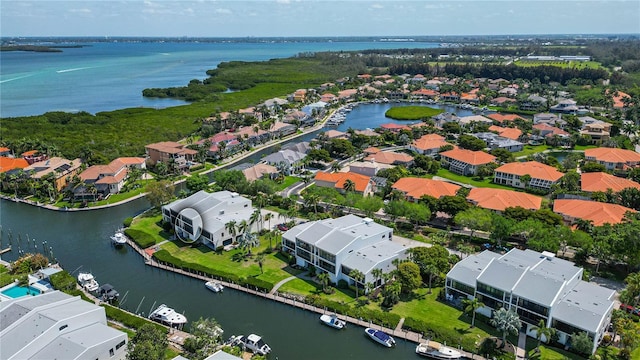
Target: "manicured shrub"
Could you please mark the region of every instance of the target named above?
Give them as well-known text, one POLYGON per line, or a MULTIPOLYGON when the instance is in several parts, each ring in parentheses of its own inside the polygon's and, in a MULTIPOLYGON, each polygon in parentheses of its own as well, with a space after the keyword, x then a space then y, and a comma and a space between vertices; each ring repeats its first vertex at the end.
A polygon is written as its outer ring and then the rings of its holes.
POLYGON ((123 223, 124 227, 130 227, 133 220, 133 217, 128 217, 124 219, 123 223))
POLYGON ((349 286, 346 280, 340 279, 337 284, 337 288, 342 289, 347 289, 349 286))
POLYGON ((143 248, 146 248, 150 246, 155 245, 156 239, 151 235, 143 231, 135 229, 127 228, 125 231, 125 235, 131 239, 139 246, 143 248))
POLYGON ((139 317, 107 304, 101 304, 105 311, 108 318, 117 322, 121 323, 127 327, 135 329, 138 329, 147 324, 151 324, 158 329, 164 333, 168 332, 168 329, 162 326, 144 318, 139 317))

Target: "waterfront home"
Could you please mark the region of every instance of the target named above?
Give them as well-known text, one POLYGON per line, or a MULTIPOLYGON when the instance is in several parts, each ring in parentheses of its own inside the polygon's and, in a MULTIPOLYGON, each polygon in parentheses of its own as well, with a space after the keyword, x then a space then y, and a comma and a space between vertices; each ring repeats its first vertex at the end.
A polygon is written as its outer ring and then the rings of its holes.
POLYGON ((280 109, 282 106, 288 104, 289 102, 288 100, 279 98, 275 98, 269 99, 265 101, 262 105, 264 106, 271 111, 280 109))
POLYGON ((168 163, 172 160, 174 161, 178 169, 188 168, 197 154, 196 150, 189 149, 184 145, 176 142, 166 141, 146 145, 145 148, 146 156, 150 159, 151 165, 155 165, 159 162, 168 163))
POLYGON ((346 193, 345 184, 347 181, 351 181, 354 185, 353 192, 357 193, 363 196, 367 196, 375 192, 375 187, 369 176, 362 175, 357 173, 347 172, 330 173, 322 171, 318 171, 315 176, 314 181, 316 186, 334 188, 341 193, 346 193))
POLYGON ((466 116, 460 117, 458 121, 460 125, 464 126, 465 125, 469 125, 473 123, 482 123, 490 125, 494 122, 490 119, 481 115, 469 115, 471 116, 466 116))
POLYGON ((0 302, 0 317, 2 321, 0 328, 0 345, 3 359, 105 359, 124 360, 126 356, 127 334, 108 326, 105 309, 91 302, 85 301, 78 296, 73 297, 57 290, 36 296, 25 296, 0 302))
POLYGON ((348 133, 339 131, 337 130, 332 129, 324 132, 324 136, 329 140, 334 139, 348 139, 348 133))
POLYGON ((414 158, 407 154, 403 153, 399 153, 391 151, 376 151, 378 152, 369 153, 364 159, 364 161, 373 161, 379 163, 390 165, 401 165, 406 167, 410 167, 413 163, 414 158))
POLYGON ((281 172, 285 175, 290 175, 297 172, 301 170, 304 166, 303 161, 306 155, 305 153, 304 153, 289 149, 284 149, 272 154, 268 155, 262 159, 262 162, 274 166, 281 172))
POLYGON ((346 89, 338 92, 338 99, 345 100, 349 100, 353 99, 357 95, 358 91, 357 89, 346 89))
POLYGON ((455 173, 463 175, 476 175, 477 171, 480 166, 495 162, 497 158, 494 156, 482 151, 473 151, 465 149, 455 149, 440 153, 441 160, 443 167, 444 167, 455 173))
POLYGON ((521 130, 517 128, 503 127, 497 126, 495 125, 491 125, 488 130, 496 133, 500 136, 509 139, 514 140, 518 140, 522 135, 523 134, 521 130))
MULTIPOLYGON (((477 298, 485 305, 476 311, 488 317, 492 316, 495 309, 504 308, 517 312, 527 336, 536 337, 535 328, 542 319, 546 326, 556 329, 559 343, 569 345, 573 333, 587 332, 592 342, 592 353, 596 350, 598 344, 602 339, 611 321, 611 315, 614 308, 615 291, 582 280, 583 270, 570 262, 556 257, 553 253, 514 249, 503 255, 487 251, 469 256, 457 263, 446 275, 446 293, 448 298, 455 303, 461 305, 461 300, 477 298)), ((546 343, 551 339, 542 338, 546 343)))
POLYGON ((640 190, 640 184, 634 181, 616 176, 603 172, 594 172, 590 173, 581 173, 581 190, 588 193, 597 192, 606 192, 610 190, 615 193, 619 192, 627 188, 635 188, 640 190))
POLYGON ((259 179, 266 177, 273 179, 279 172, 277 168, 273 166, 267 164, 259 163, 247 168, 242 171, 247 181, 252 182, 259 179))
POLYGON ((432 100, 437 98, 438 94, 438 92, 432 89, 428 89, 422 88, 421 89, 411 92, 411 96, 413 99, 426 100, 432 100))
POLYGON ((549 137, 558 136, 562 138, 567 138, 571 135, 564 130, 554 126, 549 125, 546 123, 539 123, 532 126, 534 132, 538 132, 540 136, 545 137, 549 137))
POLYGON ((505 164, 495 169, 494 174, 494 183, 520 188, 524 188, 529 187, 542 190, 550 190, 551 186, 565 175, 554 167, 535 161, 529 161, 527 162, 514 162, 505 164), (530 175, 530 180, 526 183, 520 179, 525 175, 530 175))
POLYGON ((24 158, 15 158, 0 156, 0 173, 10 172, 12 170, 19 169, 23 169, 30 165, 24 158))
POLYGON ((553 206, 553 211, 563 216, 563 219, 569 224, 574 224, 578 218, 587 221, 591 221, 594 226, 601 226, 605 224, 609 224, 614 225, 622 222, 626 213, 629 212, 635 213, 637 211, 620 205, 579 199, 555 199, 553 206))
POLYGON ((52 158, 38 162, 33 163, 22 170, 33 179, 39 180, 45 177, 51 176, 54 180, 54 184, 57 191, 61 191, 64 187, 68 185, 70 179, 75 175, 79 173, 82 164, 81 159, 77 158, 73 160, 69 160, 61 157, 52 157, 52 158))
POLYGON ((6 147, 0 147, 0 157, 12 157, 12 153, 10 148, 6 147))
POLYGON ((317 271, 329 273, 330 281, 336 283, 341 279, 353 284, 355 280, 348 275, 354 270, 359 270, 365 277, 355 285, 361 287, 366 283, 370 282, 377 286, 381 285, 382 279, 373 277, 372 270, 379 269, 384 273, 389 273, 396 269, 392 262, 396 259, 403 260, 408 258, 407 250, 405 246, 392 242, 393 229, 379 224, 368 218, 362 218, 351 214, 338 218, 313 221, 298 225, 289 230, 282 235, 282 249, 295 256, 297 265, 305 267, 314 266, 317 271))
POLYGON ((184 199, 180 199, 162 207, 162 213, 163 221, 171 224, 177 237, 182 241, 186 243, 200 242, 214 249, 231 245, 247 232, 251 232, 251 226, 245 230, 237 227, 243 220, 249 223, 251 216, 254 211, 251 200, 230 191, 221 191, 209 193, 202 190, 184 199), (233 221, 236 225, 235 229, 229 229, 227 225, 233 221))
POLYGON ((585 125, 579 133, 582 136, 588 136, 591 140, 591 144, 601 144, 609 140, 610 136, 611 124, 604 122, 599 123, 593 123, 585 125))
POLYGON ((518 115, 514 114, 507 114, 493 113, 495 114, 491 114, 487 115, 487 117, 499 123, 508 122, 513 122, 517 120, 523 121, 527 121, 524 118, 518 115))
POLYGON ((512 98, 501 96, 502 97, 498 97, 491 100, 490 104, 494 106, 501 106, 506 107, 517 102, 517 100, 512 98))
POLYGON ((297 128, 294 124, 290 124, 283 122, 279 121, 275 121, 269 129, 269 131, 275 139, 276 138, 281 137, 292 134, 296 132, 297 128))
POLYGON ((488 147, 490 150, 499 149, 504 149, 510 152, 515 152, 522 151, 524 146, 522 142, 503 137, 491 132, 472 133, 473 136, 478 138, 486 142, 488 147))
POLYGON ((299 89, 295 91, 291 96, 292 101, 298 102, 302 102, 306 101, 307 91, 306 89, 299 89))
POLYGON ((411 129, 407 126, 394 123, 385 123, 387 124, 383 124, 379 127, 383 132, 385 131, 389 131, 394 133, 398 133, 403 130, 409 130, 411 129))
POLYGON ((93 196, 99 194, 103 197, 120 192, 127 178, 129 169, 134 167, 140 169, 146 169, 146 159, 139 157, 123 157, 112 160, 108 165, 94 165, 89 167, 78 175, 84 184, 73 189, 74 197, 84 197, 88 195, 93 196), (90 194, 87 186, 92 184, 95 186, 96 194, 90 194))
POLYGON ((585 161, 593 161, 605 166, 607 170, 622 170, 640 165, 640 154, 631 150, 601 147, 599 148, 589 149, 585 150, 585 161))
POLYGON ((337 100, 337 96, 331 93, 325 93, 321 95, 320 100, 320 101, 331 104, 337 100))
POLYGON ((39 162, 47 160, 49 157, 48 155, 38 150, 28 150, 30 151, 23 152, 21 155, 22 158, 26 160, 29 165, 39 162))
POLYGON ((396 190, 404 194, 405 197, 408 201, 415 202, 419 201, 422 196, 429 196, 438 199, 444 196, 455 196, 461 187, 458 185, 443 181, 429 179, 425 178, 406 177, 398 179, 392 186, 392 190, 396 190))
POLYGON ((415 140, 409 145, 409 149, 423 155, 434 156, 439 153, 441 147, 452 144, 446 142, 444 137, 440 135, 436 134, 426 134, 420 138, 415 140))
POLYGON ((378 163, 374 161, 357 161, 349 164, 348 168, 348 172, 359 174, 366 176, 372 177, 376 175, 379 171, 385 169, 392 168, 395 166, 381 163, 378 163))
POLYGON ((511 190, 488 188, 472 188, 467 196, 467 200, 471 203, 479 207, 498 212, 502 212, 506 209, 512 207, 521 207, 530 210, 539 210, 542 203, 542 198, 540 197, 525 193, 511 190))

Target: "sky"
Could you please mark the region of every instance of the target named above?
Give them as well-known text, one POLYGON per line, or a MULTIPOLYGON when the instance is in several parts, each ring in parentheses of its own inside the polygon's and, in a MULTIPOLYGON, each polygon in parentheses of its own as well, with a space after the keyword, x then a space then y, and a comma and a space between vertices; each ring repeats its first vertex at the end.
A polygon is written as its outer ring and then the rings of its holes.
POLYGON ((550 0, 508 0, 488 1, 466 0, 419 0, 409 1, 383 0, 379 1, 361 0, 328 1, 324 0, 256 0, 252 1, 220 0, 132 0, 124 1, 102 0, 62 1, 50 0, 0 0, 0 35, 4 37, 17 36, 150 36, 225 37, 374 36, 400 37, 405 36, 470 35, 547 34, 640 34, 640 0, 589 1, 575 0, 554 1, 550 0))

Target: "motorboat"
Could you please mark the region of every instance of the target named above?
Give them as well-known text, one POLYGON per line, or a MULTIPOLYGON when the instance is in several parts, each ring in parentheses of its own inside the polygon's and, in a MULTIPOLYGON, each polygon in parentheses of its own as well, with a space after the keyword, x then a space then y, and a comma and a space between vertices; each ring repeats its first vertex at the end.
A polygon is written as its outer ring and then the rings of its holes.
POLYGON ((88 273, 80 272, 77 277, 78 281, 78 282, 83 289, 90 292, 93 292, 99 289, 99 285, 92 274, 88 273))
POLYGON ((224 288, 224 286, 218 282, 214 281, 207 281, 205 284, 206 288, 214 292, 222 292, 224 288))
POLYGON ((338 315, 329 315, 325 314, 320 316, 320 321, 326 325, 337 329, 343 329, 346 325, 345 321, 341 320, 336 316, 338 315))
POLYGON ((247 350, 251 350, 254 354, 265 355, 271 352, 271 348, 265 343, 259 335, 251 334, 247 336, 241 335, 230 338, 230 344, 233 346, 240 346, 247 350))
POLYGON ((365 333, 372 339, 380 344, 385 346, 387 347, 391 347, 395 346, 395 342, 394 338, 382 331, 371 328, 366 328, 365 333))
POLYGON ((421 343, 417 345, 415 352, 419 355, 429 358, 436 359, 448 360, 453 359, 460 359, 463 357, 462 353, 454 349, 447 347, 443 346, 435 347, 430 346, 430 343, 421 343))
POLYGON ((173 327, 181 327, 187 323, 187 318, 183 315, 177 312, 173 309, 164 304, 162 304, 149 314, 149 319, 173 327))
POLYGON ((126 240, 127 240, 123 229, 118 229, 115 233, 115 234, 110 237, 112 241, 112 243, 116 246, 121 246, 126 244, 126 240))
POLYGON ((109 302, 111 302, 119 299, 119 294, 112 285, 108 284, 104 284, 98 288, 97 292, 98 296, 104 301, 109 302))

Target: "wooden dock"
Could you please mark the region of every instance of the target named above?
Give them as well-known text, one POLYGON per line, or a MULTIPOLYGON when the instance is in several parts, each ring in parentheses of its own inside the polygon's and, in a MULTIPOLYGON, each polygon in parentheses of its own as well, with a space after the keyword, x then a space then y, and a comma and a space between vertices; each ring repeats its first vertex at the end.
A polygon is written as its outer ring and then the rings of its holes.
MULTIPOLYGON (((201 280, 205 282, 212 280, 218 281, 226 287, 274 301, 289 305, 304 310, 313 312, 319 314, 334 313, 324 308, 320 308, 306 303, 296 296, 287 294, 281 294, 277 292, 271 293, 249 288, 233 283, 228 282, 222 279, 217 279, 207 276, 202 273, 186 271, 182 269, 176 268, 168 264, 162 264, 153 259, 151 250, 148 252, 138 246, 131 240, 127 238, 127 243, 139 254, 144 258, 145 264, 150 266, 180 274, 201 280)), ((394 327, 390 328, 376 324, 366 320, 343 315, 339 315, 340 318, 352 324, 363 327, 368 327, 380 330, 392 335, 393 337, 416 343, 425 343, 430 340, 425 338, 423 334, 410 331, 402 328, 403 319, 394 327)), ((486 360, 485 358, 463 350, 458 349, 465 357, 473 359, 486 360)), ((431 346, 440 346, 440 344, 433 341, 429 341, 431 346)))
POLYGON ((11 247, 7 247, 9 248, 1 249, 0 251, 0 255, 4 254, 11 251, 11 247))

